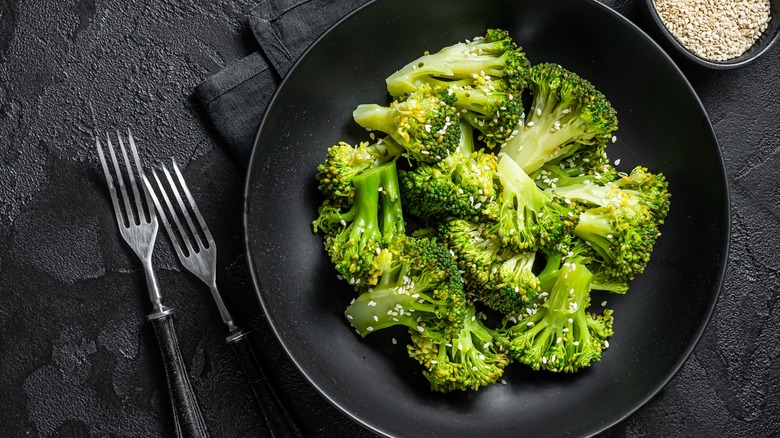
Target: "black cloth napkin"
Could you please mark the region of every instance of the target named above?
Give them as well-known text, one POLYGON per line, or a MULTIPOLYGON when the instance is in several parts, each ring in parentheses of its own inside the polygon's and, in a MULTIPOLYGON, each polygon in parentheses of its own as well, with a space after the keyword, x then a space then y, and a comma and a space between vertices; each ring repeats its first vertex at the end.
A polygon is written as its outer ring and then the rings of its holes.
POLYGON ((307 48, 330 27, 346 15, 370 0, 263 0, 250 11, 249 22, 253 34, 261 49, 241 59, 199 84, 195 89, 195 94, 230 149, 244 162, 248 163, 254 138, 263 114, 281 80, 307 48))

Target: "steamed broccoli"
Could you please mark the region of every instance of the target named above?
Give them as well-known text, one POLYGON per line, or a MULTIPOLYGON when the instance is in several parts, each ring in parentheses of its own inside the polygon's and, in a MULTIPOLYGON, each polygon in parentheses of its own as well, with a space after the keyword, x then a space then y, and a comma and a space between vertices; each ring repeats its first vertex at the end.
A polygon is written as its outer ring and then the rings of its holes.
POLYGON ((575 206, 566 199, 546 193, 536 186, 534 182, 510 157, 503 155, 498 162, 497 169, 501 188, 497 201, 499 210, 497 223, 488 226, 488 233, 498 238, 501 244, 516 252, 535 251, 540 248, 557 248, 562 249, 576 224, 575 206))
POLYGON ((605 96, 588 81, 556 64, 544 63, 532 67, 529 74, 529 87, 532 91, 533 101, 522 127, 517 134, 503 146, 503 152, 510 156, 528 173, 534 172, 546 162, 560 155, 582 148, 601 148, 617 128, 617 119, 615 111, 605 96))
POLYGON ((541 291, 539 279, 535 276, 532 270, 536 256, 533 252, 515 252, 505 247, 496 239, 485 236, 484 225, 470 222, 465 220, 451 218, 441 223, 437 230, 437 234, 445 245, 453 252, 463 276, 466 291, 487 306, 502 313, 514 313, 535 301, 541 291))
POLYGON ((508 81, 498 78, 493 78, 483 75, 478 75, 466 85, 460 85, 461 81, 454 83, 431 79, 430 83, 436 83, 442 87, 446 87, 448 93, 456 99, 451 105, 460 110, 462 119, 480 132, 479 139, 485 142, 487 146, 491 148, 498 144, 504 143, 517 133, 517 127, 523 116, 522 89, 512 87, 508 81))
POLYGON ((602 184, 613 181, 619 177, 617 169, 612 166, 606 152, 606 144, 602 145, 594 145, 588 148, 580 148, 558 156, 546 162, 537 170, 529 174, 541 189, 554 189, 558 187, 579 184, 587 181, 602 184))
MULTIPOLYGON (((427 223, 432 223, 449 216, 453 216, 478 221, 485 221, 496 217, 497 206, 494 202, 497 182, 495 158, 492 154, 481 150, 475 151, 472 146, 462 142, 460 148, 440 162, 430 165, 422 164, 408 171, 400 171, 401 195, 408 212, 418 217, 427 223)), ((462 122, 462 132, 470 136, 472 130, 462 122)))
POLYGON ((332 206, 347 208, 351 206, 355 196, 355 189, 351 179, 372 167, 377 166, 398 157, 403 153, 403 149, 390 138, 383 138, 373 143, 363 142, 354 147, 344 142, 329 147, 325 162, 317 166, 316 178, 320 183, 319 187, 332 206))
POLYGON ((413 93, 420 85, 428 83, 432 78, 454 82, 459 86, 468 85, 475 75, 492 78, 504 78, 513 89, 525 89, 530 64, 522 50, 511 38, 506 30, 488 29, 484 37, 477 37, 470 41, 462 42, 443 48, 438 52, 431 54, 427 52, 422 56, 404 66, 386 79, 387 88, 391 96, 398 97, 413 93))
POLYGON ((626 175, 608 160, 607 149, 617 128, 616 112, 605 96, 588 81, 557 64, 545 63, 531 66, 521 48, 502 30, 490 29, 483 36, 424 54, 385 79, 392 104, 360 104, 352 113, 357 125, 387 137, 353 146, 342 142, 329 148, 325 162, 318 166, 316 176, 325 199, 312 228, 324 233, 325 247, 339 274, 355 288, 356 296, 343 313, 360 337, 392 326, 410 332, 409 356, 420 363, 433 391, 445 392, 482 388, 501 380, 505 367, 514 359, 536 370, 575 372, 599 361, 613 331, 612 311, 588 312, 591 290, 626 293, 631 279, 645 268, 669 210, 668 184, 664 177, 639 166, 626 175), (503 316, 503 327, 493 328, 486 322, 493 313, 503 316), (410 214, 409 235, 403 214, 410 214))
POLYGON ((397 174, 395 160, 382 165, 373 167, 353 177, 352 181, 355 191, 354 202, 349 210, 345 212, 332 205, 326 200, 320 209, 318 218, 312 223, 315 232, 322 230, 326 234, 325 247, 338 272, 354 286, 376 283, 378 275, 375 260, 388 243, 405 234, 405 226, 400 204, 400 195, 398 191, 397 174))
POLYGON ((590 289, 592 274, 584 265, 572 260, 564 264, 544 304, 528 313, 514 325, 507 329, 506 335, 509 339, 507 347, 513 358, 537 370, 544 370, 558 372, 575 372, 601 359, 602 352, 608 345, 607 338, 613 334, 612 310, 605 310, 600 316, 586 311, 590 301, 590 289))
POLYGON ((361 126, 367 129, 386 133, 405 149, 408 156, 413 160, 425 163, 434 163, 443 159, 458 147, 461 139, 459 111, 451 105, 453 99, 448 93, 436 90, 429 86, 421 86, 402 100, 396 99, 387 107, 376 104, 361 104, 353 112, 353 118, 361 126))
POLYGON ((592 182, 576 184, 552 189, 556 194, 594 206, 581 213, 574 234, 587 242, 604 261, 603 269, 606 274, 615 277, 626 276, 630 278, 642 272, 649 261, 655 243, 660 233, 659 227, 663 224, 669 209, 668 183, 663 175, 650 173, 644 167, 636 167, 632 172, 604 185, 596 184, 592 182))
POLYGON ((449 333, 456 333, 461 328, 467 305, 460 276, 449 251, 443 246, 428 238, 401 237, 386 248, 387 260, 381 268, 381 275, 377 284, 364 289, 345 311, 346 317, 361 336, 365 336, 374 331, 397 325, 403 325, 421 332, 425 330, 425 323, 441 320, 446 321, 449 333))
POLYGON ((460 330, 453 335, 447 324, 440 321, 425 323, 422 331, 411 330, 411 344, 406 347, 409 355, 425 367, 423 374, 429 381, 434 391, 449 392, 456 390, 476 389, 496 383, 502 377, 504 369, 510 362, 510 358, 501 345, 501 338, 498 333, 484 325, 474 306, 470 306, 461 324, 460 330))
MULTIPOLYGON (((579 263, 584 265, 592 273, 591 290, 601 290, 624 295, 628 290, 628 277, 624 275, 615 275, 607 272, 603 267, 604 261, 585 241, 575 236, 568 245, 567 259, 577 259, 579 263)), ((563 267, 564 261, 561 253, 557 251, 543 250, 546 260, 545 268, 538 275, 541 295, 547 296, 563 267)))

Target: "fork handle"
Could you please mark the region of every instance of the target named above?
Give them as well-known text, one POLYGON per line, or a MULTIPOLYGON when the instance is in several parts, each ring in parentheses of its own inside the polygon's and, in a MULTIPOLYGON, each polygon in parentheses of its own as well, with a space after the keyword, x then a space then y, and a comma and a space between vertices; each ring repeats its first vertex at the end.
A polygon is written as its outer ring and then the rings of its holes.
POLYGON ((169 308, 161 312, 156 312, 148 316, 157 337, 162 357, 173 407, 173 412, 178 423, 182 436, 197 438, 208 438, 209 434, 198 403, 191 385, 181 353, 173 322, 173 312, 169 308))
POLYGON ((250 384, 253 394, 268 427, 269 431, 274 438, 302 438, 302 435, 293 422, 267 378, 248 337, 248 332, 236 327, 225 340, 232 348, 246 377, 250 384))

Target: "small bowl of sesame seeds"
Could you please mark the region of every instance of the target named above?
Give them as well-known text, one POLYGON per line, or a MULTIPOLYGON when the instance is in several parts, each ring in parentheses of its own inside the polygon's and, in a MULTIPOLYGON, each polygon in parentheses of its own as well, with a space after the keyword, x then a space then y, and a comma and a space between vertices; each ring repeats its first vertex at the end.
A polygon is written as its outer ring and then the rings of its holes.
POLYGON ((699 65, 715 69, 732 69, 750 64, 768 50, 780 36, 780 0, 644 0, 644 9, 651 22, 655 23, 664 39, 683 56, 699 65))

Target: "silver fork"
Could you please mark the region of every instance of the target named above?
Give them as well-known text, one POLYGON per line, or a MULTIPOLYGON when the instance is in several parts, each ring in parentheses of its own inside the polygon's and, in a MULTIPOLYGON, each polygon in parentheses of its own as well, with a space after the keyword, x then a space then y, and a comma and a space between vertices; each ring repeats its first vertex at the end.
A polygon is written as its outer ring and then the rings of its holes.
POLYGON ((236 325, 221 295, 216 282, 216 244, 204 220, 176 162, 172 159, 172 166, 175 179, 166 166, 161 167, 168 189, 154 170, 152 173, 171 219, 176 227, 175 232, 166 213, 148 178, 144 176, 144 182, 182 265, 199 278, 209 287, 222 319, 228 330, 226 341, 232 348, 250 384, 256 401, 271 433, 275 437, 302 437, 268 380, 247 336, 249 332, 236 325), (172 193, 178 207, 178 213, 171 201, 168 192, 172 193), (188 228, 184 227, 179 215, 183 216, 188 228), (186 205, 179 191, 188 199, 186 205))
POLYGON ((118 141, 126 171, 124 177, 110 137, 106 134, 106 142, 115 177, 111 173, 99 138, 96 138, 96 146, 107 183, 120 234, 142 262, 153 310, 147 317, 153 327, 158 340, 164 363, 168 388, 171 398, 177 435, 191 437, 207 437, 208 433, 185 367, 172 319, 173 310, 163 305, 159 285, 153 268, 151 259, 158 228, 157 218, 148 191, 144 185, 139 189, 135 174, 141 179, 145 178, 132 134, 128 128, 127 139, 130 147, 135 167, 135 173, 128 156, 122 136, 117 132, 118 141), (129 184, 134 202, 129 199, 125 178, 129 184), (122 200, 121 207, 117 193, 117 186, 122 200))

